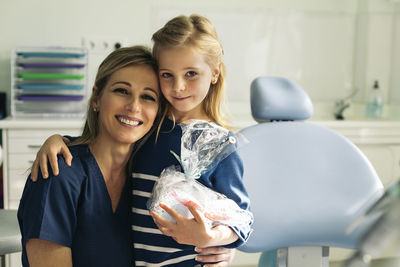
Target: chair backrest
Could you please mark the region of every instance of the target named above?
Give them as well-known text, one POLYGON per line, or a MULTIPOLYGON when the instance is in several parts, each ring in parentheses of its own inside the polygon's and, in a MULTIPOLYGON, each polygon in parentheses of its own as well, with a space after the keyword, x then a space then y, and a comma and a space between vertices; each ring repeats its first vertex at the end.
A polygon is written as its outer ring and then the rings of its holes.
POLYGON ((249 252, 260 252, 283 247, 302 246, 330 246, 348 248, 355 248, 363 228, 348 233, 349 226, 357 217, 365 212, 383 193, 383 187, 373 167, 361 151, 352 143, 343 136, 328 128, 304 121, 286 121, 290 120, 306 119, 312 115, 312 104, 307 94, 297 85, 286 79, 275 77, 263 77, 255 80, 252 84, 251 93, 253 117, 259 121, 278 120, 280 116, 284 121, 277 121, 261 123, 242 130, 238 133, 239 150, 244 162, 244 182, 249 194, 255 221, 253 226, 254 230, 248 242, 239 249, 249 252))

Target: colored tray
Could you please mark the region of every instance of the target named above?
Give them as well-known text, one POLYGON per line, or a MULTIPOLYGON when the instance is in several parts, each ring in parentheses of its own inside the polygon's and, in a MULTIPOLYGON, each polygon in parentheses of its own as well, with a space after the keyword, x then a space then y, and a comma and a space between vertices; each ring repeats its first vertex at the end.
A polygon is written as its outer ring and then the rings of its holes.
POLYGON ((79 95, 21 95, 17 96, 17 99, 23 101, 41 102, 60 101, 81 101, 83 98, 83 96, 79 95))
POLYGON ((77 85, 59 84, 22 84, 17 86, 18 89, 29 90, 82 90, 84 87, 84 85, 77 85))
POLYGON ((19 56, 26 57, 38 57, 57 58, 80 58, 85 57, 85 54, 83 53, 75 53, 57 52, 17 52, 18 57, 19 56))
POLYGON ((83 79, 84 77, 84 75, 69 74, 49 73, 22 73, 17 75, 19 78, 30 79, 53 80, 66 79, 83 79))
POLYGON ((18 63, 18 66, 25 68, 82 68, 86 65, 83 64, 79 64, 63 63, 18 63))

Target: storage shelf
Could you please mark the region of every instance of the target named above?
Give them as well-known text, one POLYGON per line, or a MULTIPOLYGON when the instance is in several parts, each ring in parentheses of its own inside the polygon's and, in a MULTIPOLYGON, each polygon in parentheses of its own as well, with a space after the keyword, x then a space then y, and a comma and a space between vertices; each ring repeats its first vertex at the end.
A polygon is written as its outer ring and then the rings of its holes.
POLYGON ((89 90, 87 86, 88 62, 88 54, 86 48, 80 47, 16 47, 13 51, 11 57, 11 79, 12 83, 11 94, 11 115, 17 117, 81 117, 85 114, 89 90))

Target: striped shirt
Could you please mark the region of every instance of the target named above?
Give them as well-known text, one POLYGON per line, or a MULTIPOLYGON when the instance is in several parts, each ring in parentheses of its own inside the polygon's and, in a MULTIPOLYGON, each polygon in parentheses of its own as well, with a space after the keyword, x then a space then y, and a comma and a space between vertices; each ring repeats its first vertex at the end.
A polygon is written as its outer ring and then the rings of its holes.
MULTIPOLYGON (((194 266, 202 263, 195 261, 196 253, 193 246, 180 244, 170 237, 163 235, 155 224, 147 209, 146 204, 152 192, 154 185, 163 169, 173 165, 180 165, 176 159, 170 152, 171 150, 180 155, 181 138, 182 134, 181 128, 177 126, 171 131, 173 125, 172 121, 166 119, 161 129, 157 143, 155 143, 155 135, 154 133, 138 152, 135 157, 133 168, 132 181, 132 226, 135 266, 194 266)), ((225 195, 236 202, 243 209, 249 209, 249 200, 245 189, 242 182, 243 167, 242 162, 237 152, 233 152, 218 165, 208 172, 202 175, 198 181, 208 187, 225 195)), ((233 244, 226 246, 232 248, 242 245, 247 239, 251 231, 249 226, 242 229, 233 227, 232 230, 238 235, 239 239, 233 244)))

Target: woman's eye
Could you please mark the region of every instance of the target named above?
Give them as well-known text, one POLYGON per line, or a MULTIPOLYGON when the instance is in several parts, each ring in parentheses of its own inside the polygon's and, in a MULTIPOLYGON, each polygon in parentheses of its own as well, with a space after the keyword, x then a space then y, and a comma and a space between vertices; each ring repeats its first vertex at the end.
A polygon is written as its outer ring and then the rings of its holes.
POLYGON ((163 78, 168 78, 172 76, 170 73, 162 73, 159 75, 163 78))
POLYGON ((197 75, 197 72, 193 71, 188 71, 186 74, 187 77, 193 77, 197 75))
POLYGON ((117 93, 126 94, 128 94, 129 93, 127 89, 123 88, 115 88, 113 91, 117 93))
POLYGON ((150 100, 151 101, 156 102, 156 98, 152 97, 154 96, 149 95, 145 94, 147 95, 143 95, 142 98, 146 100, 150 100))

